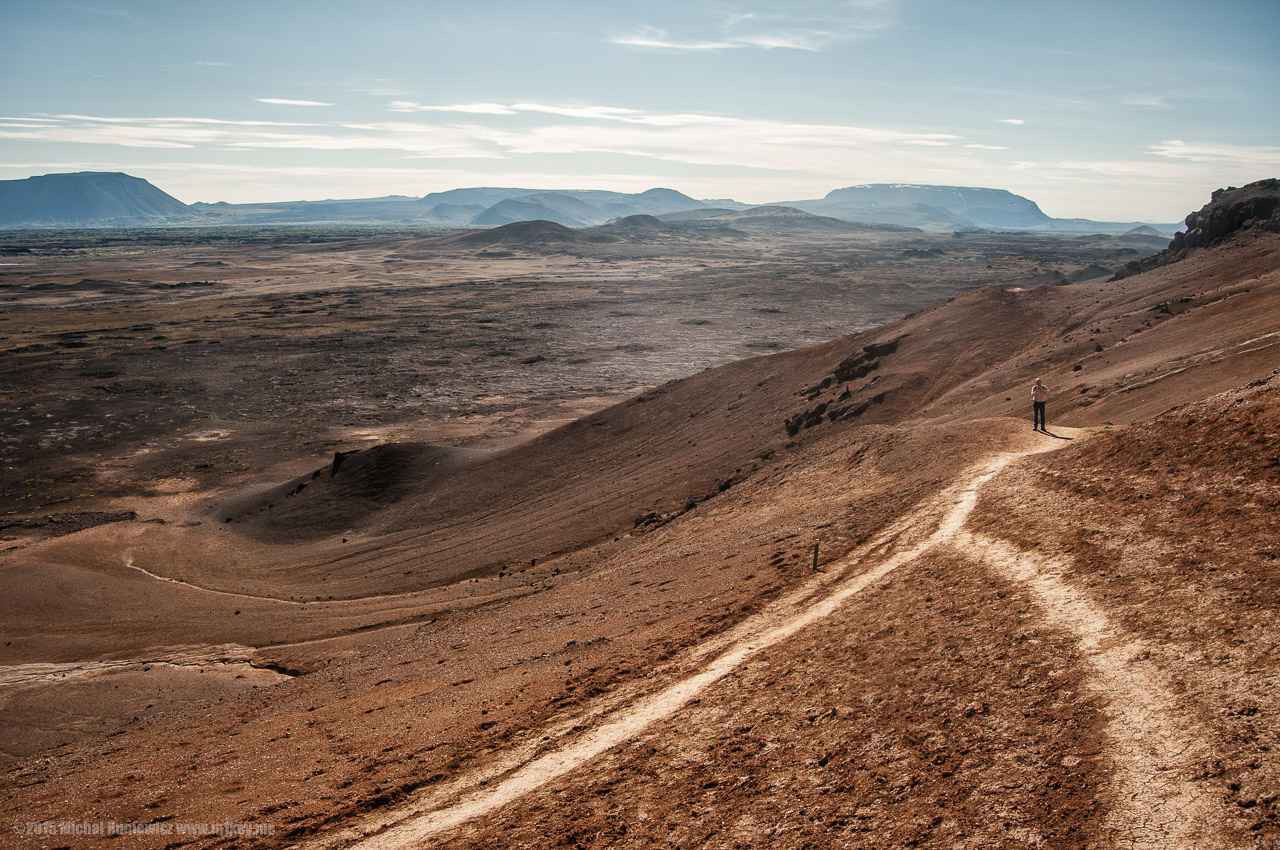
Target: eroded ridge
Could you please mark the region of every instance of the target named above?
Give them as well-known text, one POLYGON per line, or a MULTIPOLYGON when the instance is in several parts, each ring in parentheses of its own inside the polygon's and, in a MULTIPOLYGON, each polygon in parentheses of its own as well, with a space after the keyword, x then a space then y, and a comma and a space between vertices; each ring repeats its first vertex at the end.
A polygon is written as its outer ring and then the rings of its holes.
POLYGON ((1104 827, 1115 846, 1135 848, 1226 848, 1214 827, 1215 815, 1209 795, 1191 779, 1196 763, 1204 758, 1205 743, 1195 734, 1194 724, 1179 707, 1161 672, 1148 659, 1151 653, 1143 640, 1124 631, 1084 594, 1068 582, 1064 565, 988 537, 963 531, 954 536, 955 549, 1029 589, 1049 624, 1073 634, 1081 656, 1091 671, 1085 681, 1104 701, 1111 760, 1114 768, 1113 805, 1104 827))

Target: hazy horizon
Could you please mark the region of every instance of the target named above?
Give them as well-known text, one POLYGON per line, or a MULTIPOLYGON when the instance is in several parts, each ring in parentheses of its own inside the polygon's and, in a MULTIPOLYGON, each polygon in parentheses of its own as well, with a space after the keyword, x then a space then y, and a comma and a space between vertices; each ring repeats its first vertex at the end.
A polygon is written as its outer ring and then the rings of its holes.
POLYGON ((120 171, 146 179, 182 201, 245 203, 422 195, 473 186, 638 191, 664 186, 697 198, 763 203, 821 197, 833 189, 872 182, 1001 188, 1032 199, 1051 217, 1174 222, 1205 202, 1211 190, 1280 174, 1278 17, 1268 2, 1229 2, 1210 10, 1188 2, 1083 3, 1047 6, 1000 2, 950 4, 935 0, 856 0, 840 3, 644 2, 621 8, 571 2, 524 4, 502 0, 474 8, 441 3, 373 2, 356 12, 337 2, 224 3, 212 8, 144 0, 101 3, 19 1, 6 4, 3 69, 8 84, 0 102, 0 180, 72 171, 120 171))

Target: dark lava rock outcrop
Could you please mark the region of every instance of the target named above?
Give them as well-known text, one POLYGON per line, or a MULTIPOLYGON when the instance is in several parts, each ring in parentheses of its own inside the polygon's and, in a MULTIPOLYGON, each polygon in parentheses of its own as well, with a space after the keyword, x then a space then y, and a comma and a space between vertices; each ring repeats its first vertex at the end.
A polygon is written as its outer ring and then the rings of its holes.
POLYGON ((1144 259, 1129 263, 1114 276, 1114 281, 1181 260, 1194 250, 1218 244, 1240 231, 1253 228, 1280 232, 1280 180, 1272 178, 1255 182, 1242 187, 1231 187, 1213 192, 1210 203, 1185 218, 1187 230, 1176 235, 1167 249, 1144 259))

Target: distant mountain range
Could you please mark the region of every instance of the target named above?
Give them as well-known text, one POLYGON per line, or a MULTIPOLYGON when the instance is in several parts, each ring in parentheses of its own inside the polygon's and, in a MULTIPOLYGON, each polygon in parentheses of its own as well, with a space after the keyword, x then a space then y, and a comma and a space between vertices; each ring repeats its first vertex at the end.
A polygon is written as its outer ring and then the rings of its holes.
MULTIPOLYGON (((1153 225, 1050 218, 1033 201, 1005 190, 905 184, 869 184, 834 190, 823 198, 754 206, 729 200, 699 201, 672 189, 658 188, 635 194, 597 190, 543 190, 489 187, 456 189, 420 197, 397 196, 363 199, 244 204, 214 203, 184 204, 143 179, 112 171, 49 175, 0 182, 0 228, 12 229, 325 224, 431 226, 474 228, 495 227, 523 221, 547 221, 573 228, 592 227, 636 215, 657 216, 667 221, 706 222, 712 226, 741 227, 743 223, 769 224, 772 230, 793 228, 841 230, 851 222, 863 227, 888 225, 939 231, 1004 230, 1119 233, 1153 225)), ((1170 235, 1182 225, 1156 224, 1153 228, 1170 235)))

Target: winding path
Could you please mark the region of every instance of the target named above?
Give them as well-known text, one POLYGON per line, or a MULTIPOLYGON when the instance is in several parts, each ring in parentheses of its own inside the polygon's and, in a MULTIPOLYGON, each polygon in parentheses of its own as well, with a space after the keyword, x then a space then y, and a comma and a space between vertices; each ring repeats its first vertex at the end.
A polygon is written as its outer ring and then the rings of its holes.
POLYGON ((1064 578, 1066 566, 984 536, 961 532, 951 542, 958 551, 983 563, 1001 575, 1028 588, 1048 623, 1073 635, 1082 658, 1091 670, 1085 683, 1103 699, 1114 772, 1112 790, 1115 800, 1104 827, 1117 846, 1137 848, 1194 848, 1204 850, 1224 845, 1213 835, 1211 802, 1200 788, 1188 780, 1197 761, 1205 755, 1203 744, 1193 731, 1193 722, 1182 714, 1162 673, 1147 659, 1151 655, 1143 640, 1125 632, 1064 578))
POLYGON ((355 824, 317 838, 305 847, 398 850, 425 846, 442 833, 509 804, 640 734, 645 728, 676 713, 704 690, 757 654, 836 612, 851 598, 933 549, 944 547, 980 562, 1001 576, 1029 587, 1049 623, 1074 635, 1092 674, 1091 686, 1103 695, 1115 768, 1112 809, 1105 828, 1116 846, 1139 848, 1211 848, 1219 845, 1213 840, 1209 803, 1189 777, 1197 751, 1196 737, 1158 671, 1144 661, 1141 641, 1124 634, 1064 578, 1060 566, 963 529, 981 488, 1010 463, 1027 455, 1059 448, 1066 443, 1040 441, 975 466, 950 487, 838 563, 736 627, 694 649, 684 662, 700 662, 695 672, 656 692, 640 693, 638 685, 607 695, 585 712, 540 731, 536 742, 495 757, 487 764, 416 796, 398 807, 374 813, 355 824))

